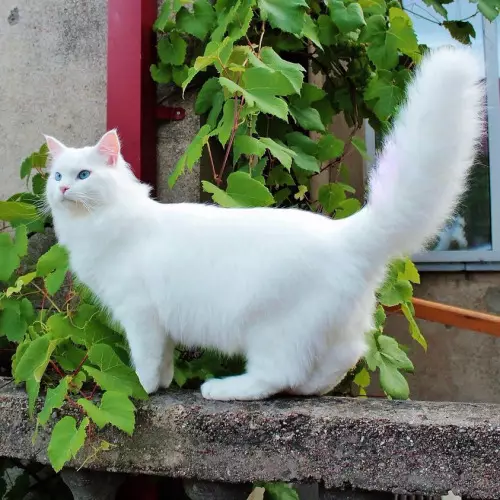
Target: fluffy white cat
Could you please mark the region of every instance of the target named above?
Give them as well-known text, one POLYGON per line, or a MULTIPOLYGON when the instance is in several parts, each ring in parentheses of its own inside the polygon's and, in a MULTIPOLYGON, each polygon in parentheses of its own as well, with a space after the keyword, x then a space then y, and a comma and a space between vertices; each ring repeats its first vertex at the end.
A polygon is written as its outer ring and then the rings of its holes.
POLYGON ((124 327, 139 380, 149 393, 170 386, 173 374, 173 351, 175 343, 214 348, 226 354, 243 354, 247 358, 246 374, 207 381, 200 388, 205 398, 223 400, 251 400, 265 398, 282 391, 305 395, 321 394, 332 389, 366 352, 365 333, 371 331, 376 289, 383 279, 389 259, 420 250, 450 217, 463 190, 481 133, 483 92, 480 65, 468 49, 443 49, 437 50, 423 60, 409 89, 407 103, 401 110, 370 179, 370 192, 366 206, 351 218, 335 221, 320 215, 292 209, 254 208, 228 209, 200 204, 161 204, 149 198, 149 188, 137 180, 120 154, 120 142, 115 131, 107 132, 96 146, 75 149, 47 136, 52 162, 46 191, 59 241, 69 249, 71 269, 87 284, 124 327))

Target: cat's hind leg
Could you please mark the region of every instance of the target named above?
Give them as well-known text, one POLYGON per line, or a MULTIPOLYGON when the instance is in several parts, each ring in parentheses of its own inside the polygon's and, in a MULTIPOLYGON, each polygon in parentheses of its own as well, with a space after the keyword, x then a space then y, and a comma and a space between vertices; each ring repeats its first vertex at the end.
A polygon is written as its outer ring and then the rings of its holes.
MULTIPOLYGON (((246 373, 238 376, 234 376, 221 379, 212 379, 205 382, 201 388, 202 395, 207 399, 220 400, 260 400, 281 392, 287 388, 305 382, 312 365, 311 341, 305 330, 300 335, 292 340, 286 331, 279 331, 274 326, 264 329, 260 328, 258 332, 249 332, 250 341, 246 354, 247 360, 246 373)), ((289 325, 282 325, 281 328, 285 329, 289 325)))
POLYGON ((287 392, 294 395, 321 395, 329 392, 335 388, 342 380, 348 372, 356 365, 359 360, 366 352, 366 344, 363 338, 359 338, 334 345, 327 350, 324 355, 318 358, 312 371, 308 379, 303 383, 291 387, 287 392))

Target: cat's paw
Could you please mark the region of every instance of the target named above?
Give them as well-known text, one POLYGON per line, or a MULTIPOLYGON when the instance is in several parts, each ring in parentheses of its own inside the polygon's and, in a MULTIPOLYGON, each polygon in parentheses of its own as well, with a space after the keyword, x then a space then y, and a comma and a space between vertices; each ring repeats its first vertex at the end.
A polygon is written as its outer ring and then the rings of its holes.
POLYGON ((170 363, 163 366, 162 365, 162 370, 160 376, 160 388, 167 389, 171 384, 173 379, 174 373, 174 368, 173 363, 170 363))
POLYGON ((150 376, 145 376, 138 372, 137 374, 139 378, 141 384, 144 389, 148 394, 152 394, 156 392, 159 388, 160 384, 160 381, 158 377, 150 376))
POLYGON ((222 379, 211 379, 202 384, 201 389, 202 396, 206 399, 226 401, 231 400, 240 400, 244 401, 264 399, 272 394, 268 386, 264 384, 260 381, 256 380, 245 374, 240 376, 229 377, 222 379))

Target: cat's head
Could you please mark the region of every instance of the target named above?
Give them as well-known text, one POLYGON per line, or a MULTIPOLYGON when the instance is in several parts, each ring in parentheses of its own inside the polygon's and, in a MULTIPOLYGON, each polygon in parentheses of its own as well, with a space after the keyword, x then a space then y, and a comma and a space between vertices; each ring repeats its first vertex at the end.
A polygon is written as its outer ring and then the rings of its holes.
POLYGON ((133 174, 121 155, 121 144, 116 130, 111 130, 104 135, 95 146, 89 146, 81 148, 68 147, 53 137, 46 136, 46 141, 51 159, 49 176, 47 182, 46 192, 47 200, 52 211, 63 210, 92 211, 100 207, 114 204, 126 196, 147 194, 148 190, 147 186, 140 184, 133 174))

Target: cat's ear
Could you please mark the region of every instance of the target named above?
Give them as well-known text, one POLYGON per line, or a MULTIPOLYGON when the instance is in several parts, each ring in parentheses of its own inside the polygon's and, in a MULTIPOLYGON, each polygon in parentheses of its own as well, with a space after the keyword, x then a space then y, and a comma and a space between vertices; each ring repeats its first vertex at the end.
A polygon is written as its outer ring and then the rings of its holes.
POLYGON ((55 159, 64 151, 67 149, 65 145, 53 137, 45 135, 44 135, 46 142, 47 147, 52 158, 55 159))
POLYGON ((106 158, 106 163, 111 166, 116 165, 121 150, 121 146, 119 138, 116 129, 114 129, 105 133, 98 143, 96 147, 98 152, 106 158))

